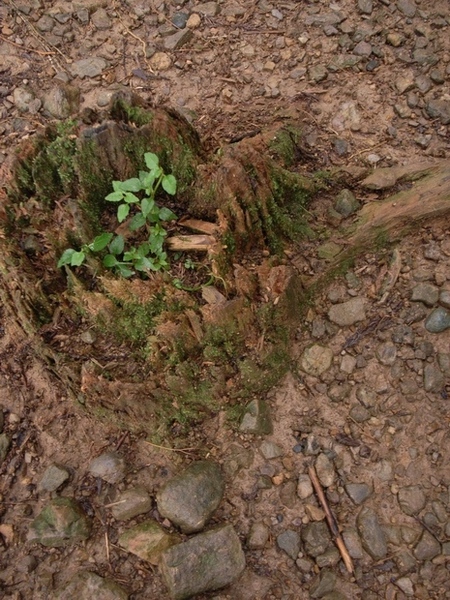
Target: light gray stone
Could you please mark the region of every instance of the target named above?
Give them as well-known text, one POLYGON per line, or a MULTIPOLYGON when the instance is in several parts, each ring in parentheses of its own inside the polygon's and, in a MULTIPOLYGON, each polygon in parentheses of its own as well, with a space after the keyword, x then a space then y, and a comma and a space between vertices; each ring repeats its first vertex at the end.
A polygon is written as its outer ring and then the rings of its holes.
POLYGON ((124 589, 111 579, 102 577, 90 571, 83 571, 76 574, 69 582, 58 589, 55 595, 55 600, 93 599, 100 600, 127 600, 130 596, 124 589))
POLYGON ((417 485, 413 486, 408 486, 400 489, 398 493, 398 500, 401 510, 406 514, 410 516, 418 515, 419 512, 425 507, 426 497, 421 487, 417 485))
POLYGON ((31 524, 28 536, 28 541, 36 541, 47 547, 60 547, 86 540, 89 536, 91 528, 91 524, 88 518, 82 509, 73 499, 67 498, 56 498, 44 507, 44 508, 31 524))
POLYGON ((362 543, 364 550, 375 560, 380 560, 387 555, 387 546, 384 532, 378 520, 376 513, 370 507, 363 507, 357 517, 357 527, 362 543))
POLYGON ((372 495, 372 488, 368 484, 362 483, 350 483, 345 485, 345 489, 347 493, 352 500, 356 504, 361 504, 368 498, 372 495))
POLYGON ((298 479, 297 490, 297 494, 299 498, 303 500, 307 498, 313 494, 313 487, 309 476, 305 474, 301 474, 298 479))
POLYGON ((443 389, 445 382, 444 374, 442 372, 439 368, 437 364, 431 363, 427 363, 424 368, 423 375, 424 389, 428 392, 439 392, 443 389))
POLYGON ((312 522, 305 525, 301 530, 301 536, 306 553, 314 558, 324 553, 330 544, 331 540, 330 533, 327 524, 322 521, 317 522, 312 522))
POLYGON ((268 405, 263 399, 255 399, 248 404, 246 408, 239 428, 242 432, 260 435, 266 435, 272 433, 273 428, 268 405))
POLYGON ((152 503, 150 496, 144 488, 136 487, 124 491, 118 497, 111 508, 111 513, 116 520, 126 520, 131 519, 139 515, 147 512, 151 509, 152 503))
POLYGON ((437 303, 439 296, 439 289, 435 286, 429 283, 424 282, 418 284, 413 288, 411 296, 411 301, 417 301, 422 302, 428 306, 432 306, 437 303))
POLYGON ((411 18, 415 16, 417 8, 414 1, 412 0, 398 0, 397 3, 397 7, 400 12, 404 15, 411 18))
POLYGON ((301 368, 307 373, 314 376, 319 376, 329 369, 332 363, 333 357, 333 353, 331 349, 315 343, 304 351, 300 360, 301 368))
POLYGON ((107 482, 113 484, 117 483, 124 479, 125 475, 125 459, 116 452, 106 452, 94 459, 89 466, 89 471, 92 476, 101 478, 107 482))
POLYGON ((360 204, 351 190, 343 189, 338 195, 334 206, 335 210, 344 217, 347 217, 353 214, 360 208, 360 204))
POLYGON ((73 76, 78 77, 82 79, 87 78, 93 78, 101 75, 103 71, 107 68, 108 64, 106 60, 101 57, 92 56, 88 58, 79 60, 73 62, 70 69, 73 76))
POLYGON ((331 321, 342 327, 352 325, 365 319, 365 308, 366 300, 361 297, 355 297, 348 301, 340 304, 335 304, 329 308, 328 315, 331 321))
POLYGON ((154 520, 149 519, 123 532, 119 537, 119 545, 131 553, 152 564, 158 564, 160 560, 162 552, 181 541, 178 536, 169 533, 154 520))
POLYGON ((276 540, 279 548, 285 552, 288 556, 294 560, 296 560, 300 551, 300 534, 296 531, 288 529, 277 536, 276 540))
POLYGON ((419 541, 414 550, 414 555, 417 560, 430 560, 437 556, 441 551, 441 546, 434 536, 431 535, 428 531, 424 530, 422 535, 419 541))
POLYGON ((283 456, 284 452, 282 448, 273 442, 266 440, 264 440, 261 444, 259 449, 264 458, 268 460, 276 458, 283 456))
POLYGON ((335 478, 335 472, 333 463, 327 455, 321 452, 316 459, 315 463, 315 467, 317 474, 319 480, 323 487, 327 488, 331 486, 334 482, 335 478))
POLYGON ((38 491, 43 491, 52 492, 57 490, 61 486, 68 480, 70 476, 69 471, 65 468, 59 465, 53 464, 48 467, 45 471, 37 487, 38 491))
POLYGON ((440 333, 450 328, 450 312, 442 307, 436 307, 430 314, 427 318, 425 322, 425 328, 431 333, 440 333))
POLYGON ((263 522, 260 521, 253 523, 250 529, 247 540, 247 544, 250 549, 260 549, 265 546, 269 539, 270 533, 269 529, 263 522))

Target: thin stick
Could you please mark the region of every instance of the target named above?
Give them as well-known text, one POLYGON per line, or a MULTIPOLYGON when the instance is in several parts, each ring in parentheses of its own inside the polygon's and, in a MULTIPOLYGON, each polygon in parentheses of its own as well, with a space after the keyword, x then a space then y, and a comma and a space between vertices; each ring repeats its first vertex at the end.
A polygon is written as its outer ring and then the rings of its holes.
POLYGON ((109 542, 109 538, 107 530, 105 530, 105 537, 106 555, 108 563, 110 563, 110 557, 109 542))
POLYGON ((148 441, 144 440, 144 444, 145 443, 159 449, 166 450, 174 452, 178 452, 188 454, 193 451, 195 451, 199 449, 194 447, 192 448, 187 448, 179 449, 158 445, 148 441))
POLYGON ((310 478, 321 505, 325 513, 328 524, 342 558, 349 573, 354 573, 354 568, 352 560, 346 548, 338 527, 337 523, 329 507, 322 488, 316 473, 315 469, 312 465, 308 470, 310 478))

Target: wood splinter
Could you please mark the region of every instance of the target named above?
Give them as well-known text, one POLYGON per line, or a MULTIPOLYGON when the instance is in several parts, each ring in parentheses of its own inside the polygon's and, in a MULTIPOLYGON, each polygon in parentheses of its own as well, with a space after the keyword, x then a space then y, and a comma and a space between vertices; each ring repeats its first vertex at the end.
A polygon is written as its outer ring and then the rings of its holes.
POLYGON ((342 537, 339 531, 337 523, 335 518, 332 514, 325 496, 321 485, 319 481, 314 467, 312 465, 308 470, 309 476, 320 503, 325 513, 327 522, 335 542, 337 546, 346 567, 349 573, 354 573, 354 566, 351 558, 346 548, 342 537))

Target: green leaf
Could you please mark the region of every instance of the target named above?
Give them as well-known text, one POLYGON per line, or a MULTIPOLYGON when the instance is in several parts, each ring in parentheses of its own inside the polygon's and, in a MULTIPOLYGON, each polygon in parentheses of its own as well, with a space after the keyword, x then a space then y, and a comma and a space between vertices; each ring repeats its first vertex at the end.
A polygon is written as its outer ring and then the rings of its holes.
POLYGON ((154 182, 156 178, 154 170, 150 172, 146 171, 140 171, 139 176, 141 183, 143 189, 148 190, 152 190, 154 182))
POLYGON ((141 210, 144 217, 145 219, 153 209, 155 207, 155 203, 153 199, 146 197, 142 199, 141 206, 141 210))
POLYGON ((159 159, 157 155, 149 152, 144 154, 144 157, 145 163, 148 169, 151 170, 157 169, 159 165, 159 159))
POLYGON ((124 249, 124 239, 122 235, 117 235, 112 241, 110 245, 109 246, 110 253, 116 256, 122 254, 122 253, 124 249))
POLYGON ((65 265, 70 265, 71 263, 72 257, 75 252, 76 252, 74 249, 70 248, 64 251, 59 260, 56 267, 60 268, 65 265))
POLYGON ((137 253, 136 248, 133 247, 128 251, 124 253, 123 258, 123 259, 125 262, 132 261, 136 258, 137 253))
POLYGON ((121 191, 122 182, 117 180, 114 180, 112 183, 113 189, 115 192, 120 191, 121 191))
POLYGON ((161 221, 168 221, 177 219, 177 217, 171 210, 166 207, 162 207, 159 211, 158 216, 161 221))
POLYGON ((141 257, 147 256, 149 254, 150 250, 150 244, 147 242, 142 242, 144 243, 140 244, 136 251, 136 256, 141 257))
POLYGON ((138 192, 142 189, 142 185, 140 179, 138 178, 131 178, 122 182, 121 188, 123 191, 130 192, 138 192))
POLYGON ((163 175, 165 176, 162 178, 162 186, 164 190, 165 191, 169 194, 171 195, 175 195, 177 186, 176 178, 171 174, 167 175, 163 175))
POLYGON ((106 267, 109 268, 115 267, 118 263, 118 262, 116 258, 113 254, 108 254, 104 257, 103 261, 103 265, 106 267))
POLYGON ((104 233, 94 238, 94 239, 92 243, 87 247, 94 252, 98 252, 102 250, 108 245, 114 235, 111 233, 104 233))
POLYGON ((124 195, 122 191, 114 191, 106 196, 105 198, 107 201, 114 202, 118 202, 122 200, 124 195))
POLYGON ((140 212, 133 216, 133 217, 130 222, 129 227, 130 231, 135 231, 145 225, 146 221, 146 220, 142 212, 140 212))
POLYGON ((117 269, 118 269, 121 276, 125 278, 129 278, 134 275, 134 271, 127 267, 127 266, 120 263, 117 265, 117 269))
POLYGON ((130 204, 139 203, 140 201, 140 199, 134 194, 130 192, 126 192, 124 195, 124 199, 126 203, 130 204))
POLYGON ((70 262, 71 266, 80 266, 84 261, 86 257, 85 253, 82 251, 77 251, 79 252, 74 252, 71 257, 71 261, 70 262))
POLYGON ((134 267, 139 271, 152 270, 154 271, 157 270, 152 260, 147 257, 143 257, 139 259, 134 263, 134 267))
POLYGON ((130 209, 130 208, 129 204, 120 204, 118 208, 117 214, 117 218, 119 222, 120 223, 124 221, 127 217, 129 213, 130 209))

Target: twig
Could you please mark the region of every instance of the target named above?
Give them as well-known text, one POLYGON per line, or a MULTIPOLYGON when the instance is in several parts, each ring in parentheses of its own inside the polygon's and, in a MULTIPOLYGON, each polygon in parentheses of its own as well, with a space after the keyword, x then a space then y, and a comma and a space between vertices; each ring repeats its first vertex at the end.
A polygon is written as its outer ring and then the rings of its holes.
POLYGON ((38 54, 44 56, 50 55, 54 55, 57 53, 54 51, 44 51, 38 50, 18 44, 14 42, 6 37, 2 35, 0 35, 0 40, 1 40, 11 45, 27 52, 30 52, 38 54))
POLYGON ((108 563, 110 563, 110 556, 109 543, 109 539, 108 532, 109 531, 105 530, 105 539, 106 555, 108 563))
POLYGON ((121 437, 118 442, 116 446, 115 451, 118 451, 122 445, 123 443, 126 439, 128 437, 129 433, 127 430, 121 437))
POLYGON ((144 440, 144 444, 145 443, 159 449, 166 450, 174 452, 178 452, 186 454, 189 454, 190 452, 198 450, 199 449, 194 447, 192 448, 186 448, 180 449, 163 446, 155 444, 146 440, 144 440))
POLYGON ((357 156, 371 151, 376 148, 385 144, 385 141, 382 141, 374 145, 369 148, 363 149, 352 154, 347 160, 349 161, 357 156))
POLYGON ((326 515, 326 519, 339 551, 346 567, 349 573, 354 573, 354 568, 352 560, 346 548, 338 527, 337 523, 329 507, 322 488, 317 476, 315 469, 312 465, 308 471, 312 483, 318 498, 326 515))

